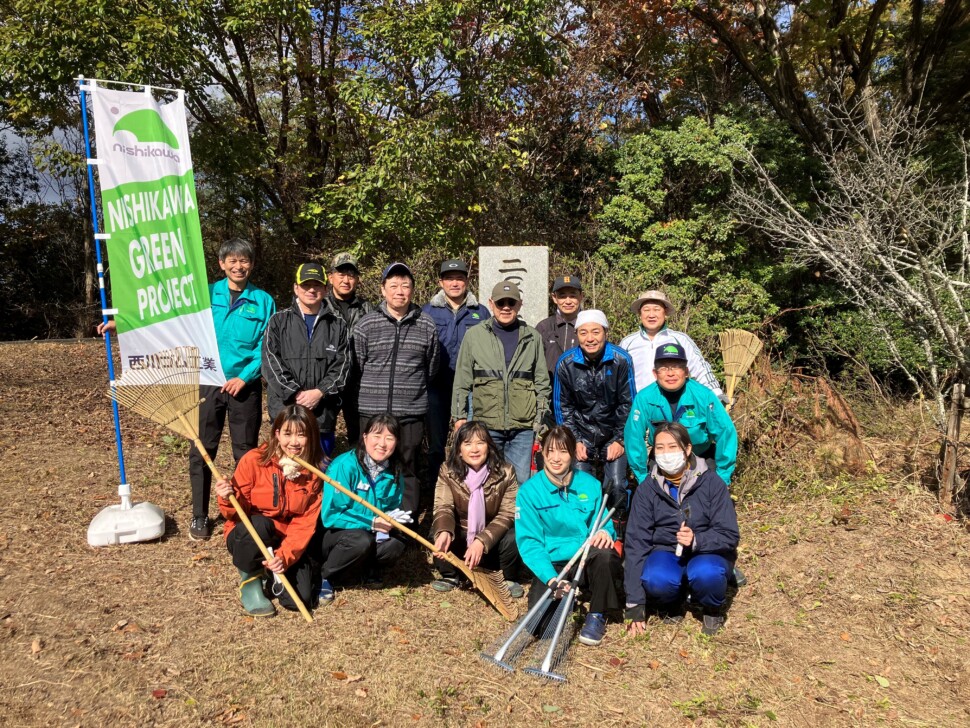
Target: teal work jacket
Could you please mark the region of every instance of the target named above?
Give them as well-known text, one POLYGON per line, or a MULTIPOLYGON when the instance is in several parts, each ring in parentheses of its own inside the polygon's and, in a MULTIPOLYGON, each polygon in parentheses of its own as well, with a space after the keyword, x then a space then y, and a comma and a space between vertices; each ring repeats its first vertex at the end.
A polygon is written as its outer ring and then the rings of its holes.
POLYGON ((228 280, 224 278, 209 286, 210 302, 221 363, 226 379, 237 377, 249 384, 259 379, 261 367, 261 351, 264 333, 270 317, 276 312, 276 306, 270 294, 248 283, 233 305, 228 286, 228 280))
MULTIPOLYGON (((351 450, 340 455, 333 460, 325 473, 331 478, 355 493, 364 500, 385 512, 400 508, 403 496, 403 480, 386 471, 380 474, 374 483, 370 482, 366 471, 359 462, 355 450, 351 450)), ((339 529, 362 529, 371 530, 374 513, 324 481, 321 520, 324 527, 339 529)))

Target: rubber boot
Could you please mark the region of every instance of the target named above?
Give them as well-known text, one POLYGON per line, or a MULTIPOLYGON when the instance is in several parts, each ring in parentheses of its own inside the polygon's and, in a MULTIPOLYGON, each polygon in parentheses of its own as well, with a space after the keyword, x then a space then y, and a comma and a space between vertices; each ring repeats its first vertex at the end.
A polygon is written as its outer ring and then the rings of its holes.
POLYGON ((239 570, 240 580, 239 590, 243 607, 247 614, 254 617, 267 617, 275 615, 275 609, 273 605, 266 597, 263 592, 262 579, 264 575, 263 571, 249 573, 239 570))

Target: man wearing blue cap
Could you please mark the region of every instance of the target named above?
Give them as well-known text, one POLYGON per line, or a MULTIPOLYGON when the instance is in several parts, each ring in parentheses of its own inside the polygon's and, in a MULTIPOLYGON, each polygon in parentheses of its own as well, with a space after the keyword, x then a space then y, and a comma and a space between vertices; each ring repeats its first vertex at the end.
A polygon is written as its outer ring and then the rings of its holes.
POLYGON ((417 461, 424 432, 424 422, 428 409, 428 388, 438 370, 440 346, 434 321, 413 304, 414 277, 410 267, 397 261, 386 267, 382 275, 381 290, 383 299, 378 308, 361 319, 354 330, 354 348, 361 375, 358 405, 362 431, 365 423, 372 415, 387 413, 394 415, 400 421, 401 435, 397 447, 404 472, 405 488, 401 509, 417 515, 419 502, 418 465, 417 461))
POLYGON ((445 448, 448 436, 451 416, 451 402, 457 357, 466 332, 472 327, 490 318, 488 308, 480 303, 469 289, 468 280, 469 268, 463 260, 452 259, 443 261, 439 270, 439 283, 440 289, 421 310, 435 322, 441 347, 441 362, 438 373, 429 390, 429 406, 427 424, 429 446, 428 457, 428 481, 432 484, 436 483, 438 472, 445 459, 445 448))
POLYGON ((648 476, 648 448, 653 444, 654 424, 662 421, 679 422, 688 430, 694 452, 699 457, 714 460, 717 473, 728 486, 735 468, 738 447, 737 432, 731 419, 720 400, 711 390, 689 378, 688 357, 683 347, 678 343, 668 342, 659 347, 654 356, 653 383, 641 390, 636 396, 624 430, 624 440, 630 466, 638 483, 642 483, 648 476))

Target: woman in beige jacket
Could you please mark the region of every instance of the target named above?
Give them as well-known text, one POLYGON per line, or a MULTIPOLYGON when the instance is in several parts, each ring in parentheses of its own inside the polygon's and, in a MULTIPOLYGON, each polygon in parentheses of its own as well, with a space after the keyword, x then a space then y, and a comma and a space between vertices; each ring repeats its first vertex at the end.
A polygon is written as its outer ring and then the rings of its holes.
MULTIPOLYGON (((463 559, 469 568, 501 569, 513 596, 517 598, 523 596, 523 590, 517 579, 521 565, 514 533, 515 501, 518 485, 514 467, 504 460, 484 425, 474 420, 460 425, 448 458, 440 470, 436 486, 432 530, 436 547, 443 552, 450 551, 463 559)), ((459 571, 441 558, 437 565, 442 577, 431 584, 433 588, 442 593, 460 586, 459 571)))

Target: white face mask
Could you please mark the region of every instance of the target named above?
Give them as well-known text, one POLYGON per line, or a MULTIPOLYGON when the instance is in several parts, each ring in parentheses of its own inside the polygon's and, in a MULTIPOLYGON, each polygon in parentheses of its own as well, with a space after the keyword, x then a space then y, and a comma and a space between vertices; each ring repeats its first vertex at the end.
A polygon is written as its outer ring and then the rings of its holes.
POLYGON ((683 469, 686 462, 686 457, 683 451, 679 451, 673 452, 668 452, 656 454, 655 458, 660 469, 667 473, 674 474, 678 473, 683 469))

